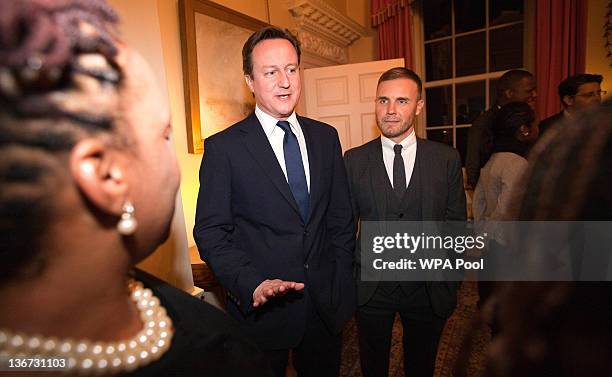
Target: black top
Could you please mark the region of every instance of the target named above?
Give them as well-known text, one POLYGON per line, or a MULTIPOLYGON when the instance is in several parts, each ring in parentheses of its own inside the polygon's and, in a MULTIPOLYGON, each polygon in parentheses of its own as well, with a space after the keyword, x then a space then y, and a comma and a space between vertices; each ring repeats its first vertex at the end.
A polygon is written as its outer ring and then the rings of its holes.
POLYGON ((558 113, 543 120, 539 123, 539 134, 540 136, 544 134, 544 132, 551 128, 555 127, 555 125, 561 122, 565 119, 564 112, 565 111, 562 111, 558 113))
POLYGON ((231 317, 207 303, 201 301, 140 270, 135 270, 134 275, 135 279, 142 282, 146 288, 150 288, 159 299, 172 321, 175 330, 171 346, 160 359, 131 373, 122 376, 162 377, 181 376, 267 376, 265 357, 252 340, 245 335, 231 317))

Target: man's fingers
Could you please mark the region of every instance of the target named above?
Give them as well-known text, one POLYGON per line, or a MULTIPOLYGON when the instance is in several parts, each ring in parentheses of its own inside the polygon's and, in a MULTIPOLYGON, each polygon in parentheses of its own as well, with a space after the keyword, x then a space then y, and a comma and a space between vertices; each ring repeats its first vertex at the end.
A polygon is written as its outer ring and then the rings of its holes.
POLYGON ((288 291, 293 290, 299 291, 305 287, 304 283, 300 283, 293 281, 285 281, 278 279, 268 280, 262 283, 256 290, 254 294, 253 307, 258 307, 263 305, 270 299, 276 296, 281 296, 285 295, 288 291))

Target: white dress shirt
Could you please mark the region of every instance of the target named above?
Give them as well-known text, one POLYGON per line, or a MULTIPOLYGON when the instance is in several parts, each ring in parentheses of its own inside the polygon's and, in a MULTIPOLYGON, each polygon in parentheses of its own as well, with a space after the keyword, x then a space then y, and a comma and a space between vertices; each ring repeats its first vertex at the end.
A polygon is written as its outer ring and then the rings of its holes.
MULTIPOLYGON (((277 124, 278 120, 270 115, 264 112, 256 105, 255 110, 255 114, 259 121, 265 133, 284 174, 287 181, 288 182, 284 153, 283 144, 285 133, 277 124)), ((296 136, 300 150, 305 173, 308 190, 310 193, 310 176, 309 163, 307 149, 304 135, 297 119, 295 112, 293 112, 287 119, 291 126, 291 130, 296 136)))
MULTIPOLYGON (((404 162, 406 181, 406 187, 408 187, 410 182, 415 163, 417 148, 417 139, 413 128, 411 134, 399 143, 402 145, 402 150, 401 155, 404 162)), ((394 146, 397 144, 388 138, 381 135, 383 158, 384 164, 392 187, 393 185, 393 164, 395 156, 394 146)))

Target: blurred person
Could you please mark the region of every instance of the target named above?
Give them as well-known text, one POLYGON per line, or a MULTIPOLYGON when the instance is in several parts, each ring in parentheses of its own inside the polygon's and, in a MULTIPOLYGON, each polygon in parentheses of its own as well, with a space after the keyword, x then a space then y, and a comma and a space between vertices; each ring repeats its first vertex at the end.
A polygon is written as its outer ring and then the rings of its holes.
POLYGON ((4 368, 17 357, 65 357, 67 370, 71 374, 116 374, 140 376, 222 376, 262 375, 265 365, 261 352, 226 314, 145 273, 134 269, 134 265, 153 252, 169 235, 179 181, 179 172, 171 138, 170 111, 164 95, 154 86, 155 78, 144 60, 112 32, 118 16, 103 0, 76 1, 0 1, 0 260, 0 358, 4 368))
MULTIPOLYGON (((485 376, 495 377, 518 376, 548 376, 571 377, 609 375, 612 368, 610 361, 612 354, 612 288, 609 282, 569 282, 518 282, 501 285, 497 292, 499 333, 492 341, 487 356, 485 376)), ((558 125, 557 131, 534 146, 525 178, 525 188, 515 199, 517 214, 515 218, 522 221, 612 221, 612 193, 609 188, 612 183, 612 101, 607 101, 598 109, 592 109, 577 121, 565 121, 558 125)), ((524 251, 529 252, 529 244, 525 243, 524 251)))
POLYGON ((603 76, 598 74, 588 74, 584 73, 571 76, 560 83, 558 87, 558 92, 561 103, 563 107, 562 111, 541 121, 539 127, 541 136, 546 131, 564 119, 572 119, 576 117, 578 113, 600 105, 602 98, 607 92, 601 90, 601 83, 603 80, 603 76))
POLYGON ((468 142, 466 159, 465 164, 468 188, 473 190, 476 186, 480 175, 480 170, 486 163, 490 157, 492 144, 492 123, 496 113, 504 105, 511 102, 523 102, 527 104, 535 110, 537 95, 535 78, 530 72, 523 70, 510 70, 502 75, 497 82, 496 101, 494 105, 475 119, 468 132, 468 142))
MULTIPOLYGON (((378 80, 375 104, 376 121, 382 136, 346 152, 345 160, 353 202, 353 210, 357 221, 465 221, 467 216, 460 157, 457 151, 444 144, 417 138, 414 128, 414 119, 423 110, 422 83, 418 75, 409 69, 398 67, 384 72, 378 80)), ((398 312, 402 321, 403 331, 404 368, 406 376, 433 376, 439 340, 446 321, 455 308, 459 281, 361 281, 361 233, 356 246, 358 308, 356 316, 359 340, 362 372, 365 377, 386 376, 388 372, 393 322, 398 312)))
POLYGON ((356 305, 353 275, 353 257, 355 234, 348 186, 337 131, 329 125, 297 115, 295 111, 301 92, 300 67, 300 43, 290 32, 274 27, 267 27, 254 32, 243 45, 243 64, 244 78, 256 101, 255 110, 248 117, 205 140, 205 151, 200 170, 200 181, 194 235, 202 259, 208 263, 227 292, 228 311, 255 340, 264 351, 276 376, 284 376, 291 350, 293 365, 300 376, 338 376, 340 367, 341 331, 344 325, 353 315, 356 305))

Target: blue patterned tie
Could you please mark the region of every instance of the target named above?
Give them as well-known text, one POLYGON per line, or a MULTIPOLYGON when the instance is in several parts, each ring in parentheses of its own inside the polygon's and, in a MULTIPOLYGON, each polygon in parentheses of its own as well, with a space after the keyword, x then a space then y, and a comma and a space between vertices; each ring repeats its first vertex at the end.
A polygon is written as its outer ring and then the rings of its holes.
POLYGON ((309 196, 306 178, 302 159, 300 149, 296 135, 291 130, 289 121, 278 121, 277 125, 285 132, 283 145, 284 156, 289 186, 292 192, 293 196, 297 203, 303 222, 307 221, 309 205, 309 196))

